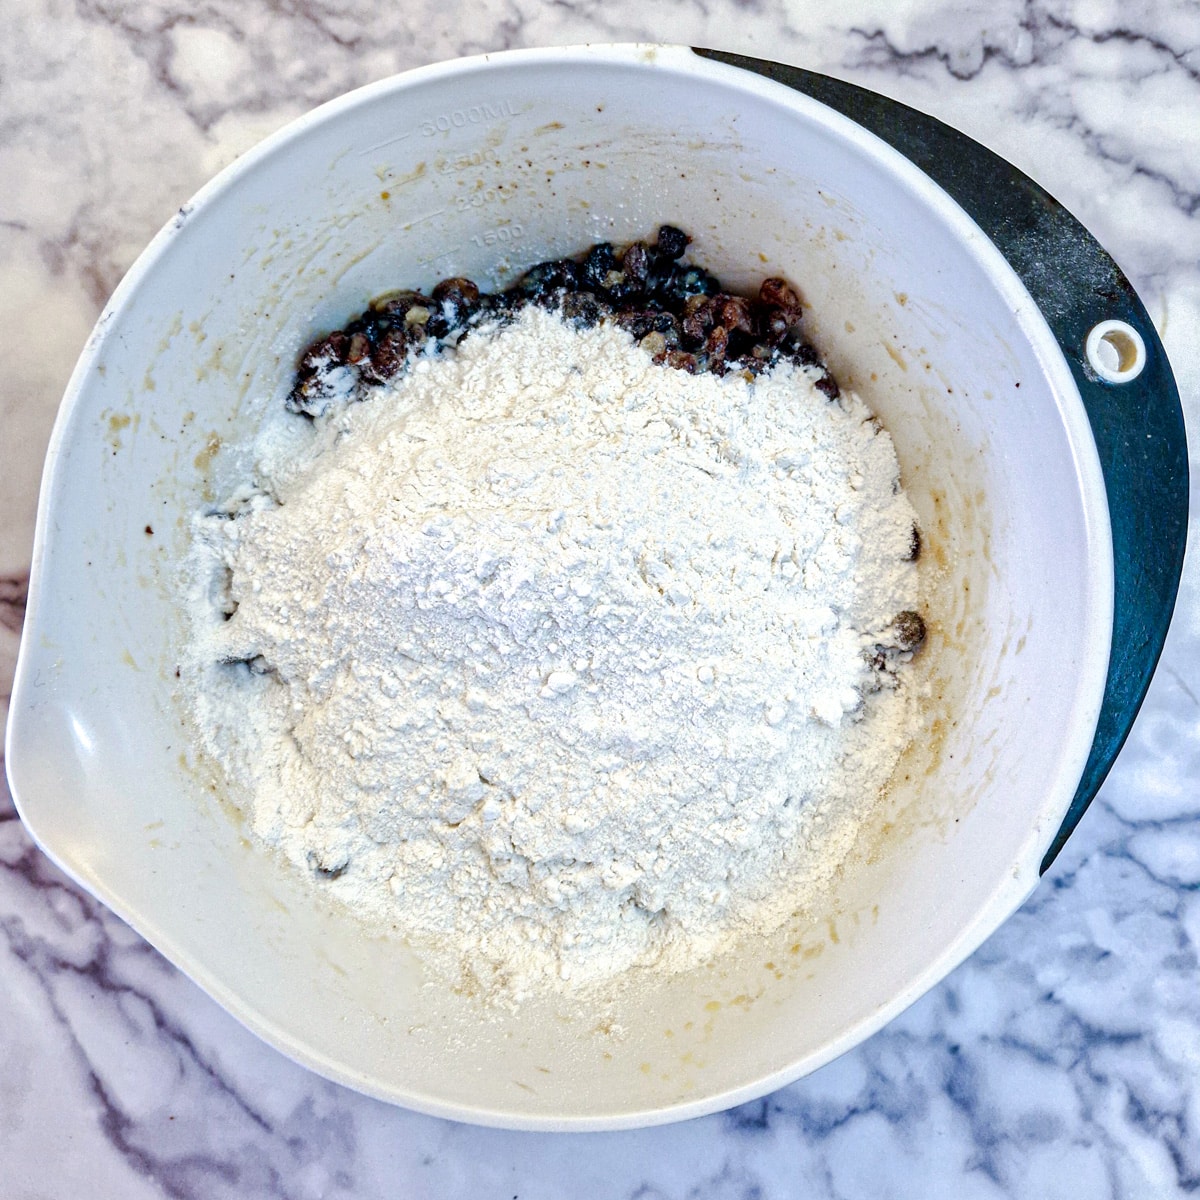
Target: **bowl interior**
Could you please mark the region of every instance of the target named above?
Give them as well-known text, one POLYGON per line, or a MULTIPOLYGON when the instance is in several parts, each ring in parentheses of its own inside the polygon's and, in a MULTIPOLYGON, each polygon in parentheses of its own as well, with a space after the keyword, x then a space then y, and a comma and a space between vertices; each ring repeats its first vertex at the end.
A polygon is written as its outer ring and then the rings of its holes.
POLYGON ((813 1068, 865 1036, 943 975, 1021 902, 1073 793, 1100 709, 1111 617, 1111 560, 1102 480, 1076 389, 1041 317, 989 241, 913 167, 843 118, 782 87, 677 50, 625 48, 507 54, 411 73, 326 106, 236 165, 187 206, 130 273, 88 346, 60 415, 42 498, 32 599, 10 724, 10 772, 22 814, 45 849, 251 1027, 297 1059, 367 1092, 436 1113, 508 1125, 613 1127, 693 1115, 767 1090, 813 1068), (923 527, 925 609, 931 617, 926 725, 876 823, 822 913, 720 962, 667 982, 636 981, 587 1006, 548 998, 502 1013, 434 985, 399 941, 367 937, 299 880, 254 850, 190 747, 175 696, 179 638, 177 575, 191 513, 244 476, 244 449, 265 406, 281 402, 296 350, 385 290, 460 274, 499 284, 523 265, 606 241, 646 236, 666 220, 694 234, 693 254, 735 285, 781 272, 801 287, 817 344, 890 429, 923 527))

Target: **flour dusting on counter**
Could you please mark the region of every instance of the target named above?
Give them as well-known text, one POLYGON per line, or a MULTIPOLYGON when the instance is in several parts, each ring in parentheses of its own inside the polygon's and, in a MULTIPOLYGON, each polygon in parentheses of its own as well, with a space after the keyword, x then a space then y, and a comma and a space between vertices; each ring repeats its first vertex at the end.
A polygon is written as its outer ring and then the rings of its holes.
POLYGON ((829 885, 915 729, 916 690, 903 669, 917 638, 914 513, 901 489, 892 441, 854 395, 830 401, 801 366, 783 364, 757 378, 690 374, 657 366, 626 332, 612 325, 580 328, 534 306, 506 325, 476 329, 455 348, 423 357, 366 403, 338 405, 313 424, 271 413, 256 445, 257 481, 197 520, 192 652, 184 672, 197 734, 256 833, 369 923, 396 928, 416 943, 450 948, 465 976, 488 991, 585 984, 639 966, 685 970, 743 937, 769 932, 829 885))

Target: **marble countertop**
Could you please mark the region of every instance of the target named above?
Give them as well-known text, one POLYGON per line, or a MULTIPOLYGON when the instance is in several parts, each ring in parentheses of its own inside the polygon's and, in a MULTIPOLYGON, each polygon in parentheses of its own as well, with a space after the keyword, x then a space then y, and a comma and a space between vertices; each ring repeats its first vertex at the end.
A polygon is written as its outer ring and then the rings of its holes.
MULTIPOLYGON (((318 1079, 261 1044, 124 925, 66 879, 31 845, 0 782, 0 1189, 8 1198, 439 1197, 773 1200, 778 1197, 1180 1197, 1200 1191, 1200 574, 1192 558, 1163 662, 1127 747, 1066 851, 1022 910, 946 981, 864 1045, 800 1083, 731 1112, 660 1129, 607 1135, 521 1134, 468 1127, 392 1108, 318 1079)), ((0 715, 6 707, 21 620, 41 458, 70 369, 107 296, 154 231, 213 173, 266 134, 320 101, 401 69, 480 50, 601 40, 659 40, 705 45, 793 62, 877 89, 953 123, 1025 170, 1084 221, 1130 274, 1160 331, 1175 369, 1193 437, 1200 414, 1200 6, 1193 0, 850 0, 828 7, 811 0, 608 0, 481 0, 377 6, 365 0, 182 4, 175 0, 10 0, 0 58, 0 355, 0 715)))

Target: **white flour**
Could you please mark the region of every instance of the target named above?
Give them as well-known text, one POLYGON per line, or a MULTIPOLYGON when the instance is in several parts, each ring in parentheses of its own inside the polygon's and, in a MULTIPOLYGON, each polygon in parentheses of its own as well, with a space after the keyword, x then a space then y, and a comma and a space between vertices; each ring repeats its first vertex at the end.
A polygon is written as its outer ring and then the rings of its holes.
POLYGON ((369 921, 387 921, 417 942, 453 946, 464 972, 489 988, 599 979, 641 964, 680 970, 746 935, 774 928, 828 885, 913 732, 913 688, 873 673, 865 658, 918 596, 910 553, 914 513, 901 491, 892 443, 853 396, 832 404, 790 366, 752 383, 656 367, 625 333, 607 326, 581 332, 532 307, 506 330, 474 332, 454 353, 420 360, 389 387, 311 428, 286 415, 272 416, 256 450, 267 495, 249 491, 199 523, 195 655, 187 668, 197 729, 259 835, 369 921))

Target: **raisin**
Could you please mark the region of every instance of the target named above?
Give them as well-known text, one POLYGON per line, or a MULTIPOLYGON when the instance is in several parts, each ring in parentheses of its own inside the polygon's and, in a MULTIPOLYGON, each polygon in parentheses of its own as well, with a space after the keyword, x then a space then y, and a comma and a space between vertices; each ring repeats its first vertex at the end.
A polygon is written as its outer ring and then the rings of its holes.
POLYGON ((562 290, 578 290, 581 280, 581 266, 568 259, 556 259, 538 264, 526 271, 519 281, 517 286, 526 295, 536 300, 545 300, 550 298, 554 292, 562 290))
POLYGON ((877 644, 872 651, 863 651, 863 657, 873 671, 878 673, 885 672, 890 664, 886 648, 877 644))
POLYGON ((649 274, 650 264, 650 255, 648 247, 643 242, 635 242, 626 249, 621 261, 621 265, 626 281, 640 288, 645 286, 649 274))
POLYGON ((802 306, 796 291, 782 278, 773 277, 765 280, 760 284, 759 299, 762 303, 781 310, 786 314, 790 322, 794 324, 800 320, 802 313, 802 306))
POLYGON ((712 370, 718 360, 723 367, 728 348, 729 334, 723 324, 713 327, 707 338, 705 345, 705 351, 709 358, 712 370))
POLYGON ((675 369, 684 370, 692 374, 696 374, 700 371, 696 355, 678 350, 671 350, 666 354, 665 361, 667 365, 675 369))
POLYGON ((677 290, 685 297, 696 294, 711 296, 720 291, 720 283, 718 279, 701 268, 692 267, 685 271, 676 283, 677 290))
MULTIPOLYGON (((465 325, 478 306, 480 297, 479 287, 471 280, 459 277, 451 277, 441 281, 433 288, 432 299, 441 306, 440 316, 444 319, 448 332, 456 330, 465 325)), ((431 328, 430 332, 435 336, 446 336, 431 328)))
POLYGON ((838 384, 830 374, 827 372, 815 381, 814 386, 817 390, 821 392, 830 400, 836 400, 840 394, 840 390, 838 384))
POLYGON ((369 339, 360 331, 351 335, 344 331, 336 331, 309 346, 301 356, 292 388, 285 401, 286 410, 312 418, 323 415, 336 396, 354 392, 359 370, 354 364, 363 361, 370 350, 369 339))
POLYGON ((652 324, 653 329, 664 334, 669 342, 678 343, 681 333, 680 321, 673 313, 659 311, 655 313, 652 324))
POLYGON ((634 338, 639 341, 652 333, 662 336, 665 345, 672 349, 680 343, 680 328, 678 319, 672 313, 650 310, 638 310, 634 309, 616 313, 613 318, 615 324, 629 333, 634 338))
POLYGON ((715 322, 714 306, 706 297, 698 295, 691 298, 685 306, 685 313, 681 322, 682 342, 691 348, 697 348, 704 343, 715 322))
POLYGON ((407 349, 407 340, 403 332, 394 327, 385 331, 371 350, 370 357, 362 366, 362 377, 369 382, 385 382, 396 376, 402 370, 407 349))
POLYGON ((731 360, 727 360, 726 365, 727 369, 739 371, 750 380, 768 369, 769 364, 766 360, 755 357, 743 355, 731 360))
POLYGON ((428 315, 424 322, 424 329, 427 336, 438 340, 446 338, 455 327, 442 306, 438 306, 428 311, 428 315))
POLYGON ((924 620, 918 612, 907 610, 898 614, 893 623, 897 642, 901 649, 907 651, 914 651, 921 647, 926 638, 926 628, 924 620))
POLYGON ((344 856, 332 861, 326 861, 314 851, 309 851, 307 855, 308 864, 315 874, 320 878, 332 881, 342 876, 348 870, 350 863, 344 856))
POLYGON ((719 292, 712 300, 715 322, 731 332, 738 331, 750 334, 753 328, 752 324, 750 302, 744 297, 719 292))
POLYGON ((285 408, 291 412, 313 418, 320 416, 325 412, 332 398, 332 392, 315 376, 309 376, 297 380, 285 400, 285 408))
POLYGON ((511 289, 507 291, 495 293, 486 293, 481 296, 475 315, 478 320, 494 320, 503 323, 512 319, 525 302, 525 297, 516 290, 511 289))
POLYGON ((668 352, 668 346, 663 334, 657 331, 651 331, 640 339, 639 345, 642 350, 649 354, 654 362, 661 363, 665 358, 668 352))
POLYGON ((806 341, 800 340, 791 350, 790 356, 797 365, 804 367, 822 365, 820 357, 814 347, 806 341))
POLYGON ((310 345, 302 355, 299 367, 300 371, 306 374, 312 374, 321 369, 346 364, 350 340, 344 332, 336 331, 310 345))
POLYGON ((562 296, 561 311, 564 319, 579 327, 593 327, 610 311, 607 305, 603 305, 591 292, 567 292, 562 296))
POLYGON ((664 307, 681 315, 688 296, 694 294, 702 294, 702 288, 694 287, 689 291, 684 281, 685 276, 689 276, 689 269, 682 264, 669 261, 663 270, 655 273, 652 283, 652 296, 664 307))
POLYGON ((753 335, 770 347, 778 346, 787 338, 792 326, 784 310, 760 303, 752 308, 753 335))
POLYGON ((634 338, 639 340, 655 330, 653 318, 658 315, 646 310, 627 310, 616 314, 613 321, 634 338))
POLYGON ((261 676, 276 674, 276 669, 262 654, 241 657, 229 656, 218 659, 222 666, 244 667, 250 675, 261 676))
POLYGON ((604 287, 612 303, 619 307, 643 307, 644 294, 649 275, 650 262, 644 243, 634 243, 625 251, 618 270, 610 271, 605 278, 604 287))
POLYGON ((409 310, 416 308, 430 309, 433 304, 432 298, 412 289, 386 293, 371 302, 371 310, 385 315, 404 324, 409 310))
POLYGON ((432 290, 432 299, 444 302, 448 300, 469 305, 473 305, 478 302, 480 294, 479 288, 472 280, 462 277, 450 277, 440 281, 432 290))
POLYGON ((691 240, 688 235, 676 227, 668 225, 662 225, 658 231, 655 247, 659 254, 668 259, 673 260, 680 258, 685 251, 691 240))
POLYGON ((922 538, 918 525, 914 523, 911 531, 909 551, 907 557, 907 561, 917 561, 920 556, 922 548, 922 538))
POLYGON ((584 257, 581 267, 582 278, 581 285, 589 290, 594 291, 603 287, 606 279, 610 273, 618 270, 618 262, 612 243, 597 243, 591 247, 584 257))

